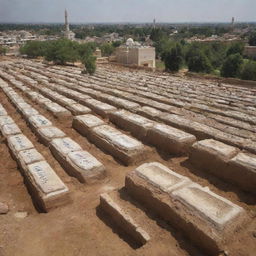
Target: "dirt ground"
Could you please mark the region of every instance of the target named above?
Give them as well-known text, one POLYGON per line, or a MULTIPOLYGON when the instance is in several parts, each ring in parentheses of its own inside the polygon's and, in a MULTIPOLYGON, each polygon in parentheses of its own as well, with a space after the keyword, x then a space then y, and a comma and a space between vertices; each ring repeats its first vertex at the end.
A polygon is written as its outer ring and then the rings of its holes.
MULTIPOLYGON (((100 194, 112 190, 119 191, 124 185, 125 175, 136 166, 125 167, 110 156, 104 153, 73 129, 68 127, 68 123, 58 121, 48 112, 30 101, 23 95, 27 102, 32 104, 42 114, 53 122, 57 127, 61 129, 70 137, 79 143, 83 149, 87 150, 106 166, 107 172, 106 178, 93 185, 82 184, 76 179, 69 176, 51 154, 50 150, 39 142, 22 117, 8 100, 2 91, 0 91, 0 102, 22 130, 25 135, 34 143, 35 147, 47 160, 71 191, 72 203, 52 210, 48 213, 41 213, 37 211, 27 190, 20 172, 10 154, 4 138, 0 136, 0 201, 8 204, 10 209, 9 213, 5 215, 0 215, 0 256, 103 256, 132 256, 136 255, 169 256, 182 256, 191 255, 195 256, 206 255, 193 246, 178 230, 174 230, 150 213, 146 214, 138 209, 129 201, 126 206, 132 211, 145 215, 146 220, 144 229, 149 230, 152 240, 144 246, 136 249, 132 242, 115 227, 110 222, 98 209, 100 194), (15 217, 16 212, 27 212, 28 216, 24 218, 15 217)), ((169 167, 179 173, 187 176, 196 182, 204 186, 208 186, 212 191, 241 206, 246 210, 251 219, 250 224, 239 233, 234 235, 233 241, 228 246, 228 255, 239 256, 256 256, 256 200, 255 196, 242 192, 234 186, 223 182, 209 174, 194 169, 188 162, 186 157, 173 157, 157 151, 154 147, 146 162, 157 161, 169 167)), ((21 96, 22 92, 16 90, 21 96)))

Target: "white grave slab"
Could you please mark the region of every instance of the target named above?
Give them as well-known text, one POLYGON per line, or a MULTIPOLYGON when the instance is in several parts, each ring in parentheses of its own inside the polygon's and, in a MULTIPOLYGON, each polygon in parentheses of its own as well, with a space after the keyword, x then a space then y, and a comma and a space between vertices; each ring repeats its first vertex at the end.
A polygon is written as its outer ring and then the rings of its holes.
POLYGON ((153 163, 146 163, 140 166, 135 169, 136 174, 147 181, 148 182, 166 192, 169 192, 182 186, 186 185, 191 182, 187 177, 180 175, 161 164, 156 162, 151 162, 153 163))
POLYGON ((41 115, 34 115, 29 118, 29 122, 36 130, 43 127, 47 127, 52 126, 52 122, 43 116, 41 115))
POLYGON ((236 205, 224 198, 219 196, 211 191, 206 187, 202 187, 199 185, 194 183, 186 187, 181 188, 175 191, 171 192, 171 194, 175 199, 179 201, 186 206, 195 214, 197 214, 206 220, 215 225, 218 229, 222 229, 239 214, 244 211, 242 208, 236 205))
POLYGON ((13 135, 20 134, 22 133, 18 126, 14 123, 10 124, 3 125, 1 128, 1 131, 4 137, 12 136, 13 135))
POLYGON ((46 161, 42 161, 40 162, 39 162, 28 165, 28 172, 29 174, 33 179, 35 183, 44 195, 45 193, 46 197, 48 197, 54 194, 58 194, 59 191, 66 191, 68 190, 64 183, 61 180, 50 166, 46 161))
POLYGON ((34 148, 33 144, 32 143, 25 135, 21 134, 17 135, 16 135, 8 137, 8 139, 7 139, 9 147, 14 154, 17 155, 20 151, 29 149, 34 148))

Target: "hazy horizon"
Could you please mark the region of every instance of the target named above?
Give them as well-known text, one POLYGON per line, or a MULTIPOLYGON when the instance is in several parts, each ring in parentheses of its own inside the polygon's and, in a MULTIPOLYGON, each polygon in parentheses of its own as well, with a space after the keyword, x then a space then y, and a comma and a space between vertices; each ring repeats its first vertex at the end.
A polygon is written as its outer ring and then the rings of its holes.
POLYGON ((65 7, 68 11, 69 17, 69 22, 74 24, 103 23, 151 23, 155 17, 157 22, 162 23, 226 23, 231 22, 231 18, 235 16, 235 21, 240 22, 256 22, 256 17, 255 13, 256 5, 256 0, 179 0, 178 2, 173 0, 142 0, 138 1, 134 0, 75 0, 71 1, 63 0, 0 0, 0 23, 64 23, 64 13, 65 7))

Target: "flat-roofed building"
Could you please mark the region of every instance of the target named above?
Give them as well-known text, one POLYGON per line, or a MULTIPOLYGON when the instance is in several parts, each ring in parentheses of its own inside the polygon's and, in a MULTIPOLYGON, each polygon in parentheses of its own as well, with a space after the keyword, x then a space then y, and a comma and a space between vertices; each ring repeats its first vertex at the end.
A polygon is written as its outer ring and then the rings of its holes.
POLYGON ((119 63, 126 65, 132 65, 148 67, 155 68, 155 58, 156 56, 154 47, 140 45, 138 42, 134 42, 133 39, 129 38, 126 42, 126 44, 121 46, 117 48, 116 53, 116 61, 119 63))

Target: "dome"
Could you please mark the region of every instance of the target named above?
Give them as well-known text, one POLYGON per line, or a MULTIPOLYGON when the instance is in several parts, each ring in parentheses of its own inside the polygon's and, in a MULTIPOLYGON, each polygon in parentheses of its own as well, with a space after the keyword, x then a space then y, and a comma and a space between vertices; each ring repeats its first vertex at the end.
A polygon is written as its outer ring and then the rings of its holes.
POLYGON ((130 46, 134 45, 134 40, 132 38, 128 38, 126 42, 127 47, 128 46, 130 46))

